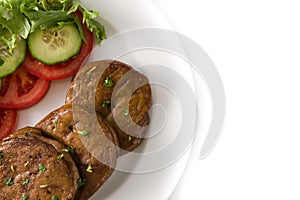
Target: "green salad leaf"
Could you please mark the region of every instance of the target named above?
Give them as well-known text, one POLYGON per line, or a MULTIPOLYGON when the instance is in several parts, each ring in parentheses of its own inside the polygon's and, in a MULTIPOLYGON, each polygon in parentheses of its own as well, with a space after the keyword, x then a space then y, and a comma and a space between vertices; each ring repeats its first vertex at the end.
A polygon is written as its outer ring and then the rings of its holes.
POLYGON ((107 38, 104 26, 94 19, 97 18, 99 14, 98 12, 93 10, 89 10, 82 5, 79 0, 73 0, 72 7, 68 10, 68 14, 75 12, 80 9, 83 14, 83 23, 86 23, 87 27, 90 31, 94 33, 98 43, 107 38))
POLYGON ((0 41, 8 46, 11 53, 15 45, 17 37, 21 37, 25 39, 27 38, 30 31, 30 24, 28 20, 22 13, 20 9, 20 2, 17 0, 0 0, 0 41))
POLYGON ((0 24, 4 27, 9 30, 9 32, 13 35, 18 35, 26 39, 29 33, 30 27, 29 21, 28 20, 22 13, 20 9, 20 2, 17 0, 0 0, 0 24))
POLYGON ((67 14, 66 12, 58 10, 47 11, 39 10, 37 11, 28 9, 24 6, 22 6, 22 12, 27 16, 31 23, 31 28, 30 32, 33 32, 39 30, 44 30, 50 28, 59 24, 59 22, 64 22, 68 21, 73 20, 73 16, 67 14))
POLYGON ((99 13, 96 11, 86 9, 80 2, 79 0, 23 0, 23 2, 21 5, 21 10, 30 21, 31 25, 31 29, 30 32, 33 32, 39 30, 47 29, 54 26, 62 26, 69 23, 74 23, 78 26, 82 39, 86 42, 84 37, 83 32, 77 17, 72 14, 78 10, 82 11, 83 17, 83 23, 85 23, 88 29, 93 32, 96 38, 98 43, 107 38, 106 37, 104 26, 94 19, 98 17, 99 13))
POLYGON ((56 26, 63 26, 70 23, 75 23, 78 27, 82 39, 86 42, 79 19, 73 13, 79 10, 83 15, 83 23, 86 24, 87 28, 94 33, 94 34, 98 43, 107 38, 106 37, 104 26, 94 19, 100 14, 97 11, 89 10, 83 6, 79 0, 0 0, 0 41, 8 46, 11 53, 16 43, 16 39, 20 37, 27 39, 29 33, 50 28, 56 26), (11 33, 9 35, 5 32, 11 33))

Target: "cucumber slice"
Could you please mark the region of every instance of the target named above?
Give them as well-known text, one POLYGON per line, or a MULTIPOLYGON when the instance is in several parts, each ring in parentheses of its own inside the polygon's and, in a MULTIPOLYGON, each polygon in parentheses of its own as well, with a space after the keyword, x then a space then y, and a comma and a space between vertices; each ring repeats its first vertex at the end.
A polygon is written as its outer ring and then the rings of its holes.
POLYGON ((25 58, 26 54, 26 42, 24 39, 20 38, 21 39, 17 39, 16 43, 16 47, 13 49, 12 54, 9 51, 9 47, 5 44, 1 42, 0 43, 0 78, 3 77, 4 77, 14 72, 23 62, 25 58))
POLYGON ((79 53, 82 44, 82 40, 78 29, 76 25, 72 24, 69 24, 62 27, 58 27, 52 28, 46 30, 42 30, 31 33, 28 38, 28 45, 32 56, 36 59, 48 65, 50 65, 66 61, 72 57, 79 53))

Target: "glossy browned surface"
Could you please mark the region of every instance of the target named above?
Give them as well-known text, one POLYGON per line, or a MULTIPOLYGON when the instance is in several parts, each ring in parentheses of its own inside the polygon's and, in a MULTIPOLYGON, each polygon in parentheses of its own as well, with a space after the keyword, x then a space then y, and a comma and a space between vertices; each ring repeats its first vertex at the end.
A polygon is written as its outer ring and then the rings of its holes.
POLYGON ((2 153, 0 172, 0 199, 6 200, 19 199, 25 198, 25 194, 29 199, 36 199, 51 200, 52 197, 56 196, 60 199, 71 200, 75 198, 77 191, 77 181, 79 178, 79 174, 76 165, 71 156, 66 152, 60 160, 56 157, 62 153, 63 153, 64 146, 58 142, 48 138, 43 137, 40 130, 35 128, 27 127, 14 133, 9 137, 0 142, 0 149, 2 153), (43 171, 39 170, 39 165, 42 165, 46 169, 43 171), (4 183, 11 177, 10 186, 4 183), (28 183, 24 184, 25 179, 28 179, 28 183))
POLYGON ((93 62, 88 64, 82 68, 72 82, 68 91, 66 98, 66 103, 78 105, 88 112, 92 112, 96 111, 98 115, 107 121, 114 129, 117 134, 121 149, 128 151, 135 149, 141 142, 150 120, 148 113, 151 106, 151 89, 147 77, 133 69, 132 67, 122 62, 109 60, 103 60, 101 61, 93 62), (110 87, 105 86, 105 81, 108 77, 113 81, 113 85, 110 87), (103 102, 110 101, 111 105, 107 106, 103 106, 103 102), (128 114, 125 112, 128 108, 128 114))
POLYGON ((65 105, 50 113, 35 126, 42 130, 44 134, 57 140, 74 149, 77 160, 78 167, 82 177, 86 182, 79 192, 76 199, 86 200, 99 189, 110 176, 112 173, 116 164, 117 154, 118 154, 114 143, 108 141, 114 141, 114 137, 112 132, 105 124, 100 121, 95 123, 94 119, 98 119, 94 116, 90 115, 83 111, 78 111, 78 113, 76 121, 74 120, 72 106, 70 105, 65 105), (86 138, 79 133, 83 130, 88 130, 89 134, 86 138), (78 130, 76 125, 81 124, 83 129, 78 130), (92 168, 92 172, 88 172, 87 170, 90 165, 92 168), (93 131, 95 130, 101 130, 99 131, 93 131))

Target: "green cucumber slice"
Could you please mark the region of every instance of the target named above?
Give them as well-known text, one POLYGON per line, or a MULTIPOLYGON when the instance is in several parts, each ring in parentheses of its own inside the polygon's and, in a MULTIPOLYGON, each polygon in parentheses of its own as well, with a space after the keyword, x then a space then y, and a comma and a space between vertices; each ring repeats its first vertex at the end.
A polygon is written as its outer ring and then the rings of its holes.
POLYGON ((64 62, 68 60, 72 57, 78 54, 81 48, 82 40, 78 29, 76 25, 72 24, 69 24, 62 27, 56 27, 45 30, 42 30, 31 33, 28 38, 28 45, 32 56, 36 59, 48 65, 56 64, 57 63, 64 62))
POLYGON ((13 50, 11 54, 9 51, 9 47, 5 44, 2 42, 0 42, 0 78, 3 77, 4 77, 14 72, 23 62, 25 58, 26 54, 26 42, 24 39, 20 38, 18 38, 16 42, 16 46, 13 50))

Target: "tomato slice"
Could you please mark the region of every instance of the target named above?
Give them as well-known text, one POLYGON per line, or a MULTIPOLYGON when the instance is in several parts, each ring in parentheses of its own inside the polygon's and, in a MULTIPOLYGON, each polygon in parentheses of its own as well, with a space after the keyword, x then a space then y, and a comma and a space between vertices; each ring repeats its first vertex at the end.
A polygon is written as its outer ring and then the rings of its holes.
POLYGON ((14 129, 16 125, 17 113, 17 111, 16 110, 12 110, 0 109, 0 131, 1 129, 0 136, 0 140, 1 140, 6 137, 13 132, 14 129))
MULTIPOLYGON (((82 24, 83 33, 84 33, 87 43, 83 42, 80 52, 75 56, 69 60, 68 61, 52 65, 47 65, 37 60, 30 55, 29 51, 28 50, 27 55, 24 62, 24 66, 27 71, 43 79, 50 80, 57 80, 66 78, 75 75, 78 71, 84 61, 87 59, 91 52, 93 48, 94 38, 93 33, 88 30, 86 26, 82 24)), ((81 22, 82 20, 82 14, 78 12, 76 14, 79 18, 81 22)))
POLYGON ((47 92, 50 85, 50 81, 42 79, 36 76, 29 73, 24 69, 24 65, 21 65, 14 73, 2 79, 2 86, 0 92, 0 108, 15 109, 21 109, 26 108, 33 105, 39 101, 47 92))

